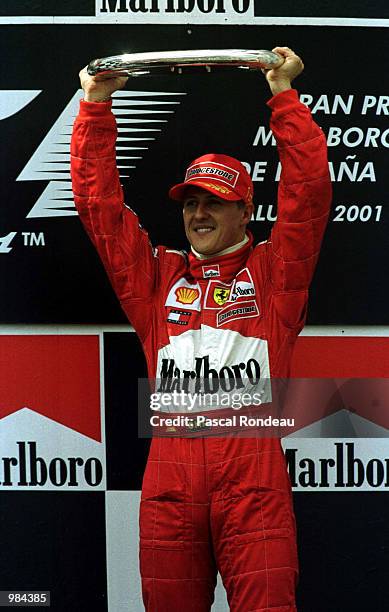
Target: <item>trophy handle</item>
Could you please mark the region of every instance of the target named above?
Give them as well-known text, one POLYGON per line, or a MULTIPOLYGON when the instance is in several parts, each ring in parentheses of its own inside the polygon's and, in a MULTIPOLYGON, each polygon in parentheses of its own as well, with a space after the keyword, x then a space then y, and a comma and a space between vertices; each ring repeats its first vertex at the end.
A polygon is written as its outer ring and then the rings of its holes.
POLYGON ((207 50, 168 51, 140 53, 131 53, 96 59, 91 61, 87 68, 88 74, 95 76, 102 79, 117 76, 146 76, 159 71, 168 69, 169 73, 176 70, 179 74, 185 69, 202 66, 210 73, 211 68, 228 67, 253 70, 270 69, 280 66, 285 60, 281 55, 267 50, 255 50, 235 49, 207 50))

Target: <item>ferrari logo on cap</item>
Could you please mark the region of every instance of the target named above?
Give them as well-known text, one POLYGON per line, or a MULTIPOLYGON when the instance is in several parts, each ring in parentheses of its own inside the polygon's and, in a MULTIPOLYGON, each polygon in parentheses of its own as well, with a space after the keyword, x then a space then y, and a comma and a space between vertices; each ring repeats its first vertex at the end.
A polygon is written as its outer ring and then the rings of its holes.
POLYGON ((229 297, 230 293, 230 289, 227 289, 223 287, 216 287, 214 290, 213 294, 213 298, 216 303, 221 306, 225 304, 229 297))

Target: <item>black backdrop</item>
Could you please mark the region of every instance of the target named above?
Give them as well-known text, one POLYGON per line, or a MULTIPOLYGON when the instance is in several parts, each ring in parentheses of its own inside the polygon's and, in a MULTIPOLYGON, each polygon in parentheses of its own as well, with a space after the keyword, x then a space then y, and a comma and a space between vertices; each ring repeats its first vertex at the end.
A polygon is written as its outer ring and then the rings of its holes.
MULTIPOLYGON (((2 138, 0 143, 2 199, 1 235, 17 232, 11 252, 1 258, 1 277, 6 288, 1 314, 2 322, 92 322, 117 323, 125 320, 112 294, 92 248, 86 241, 76 217, 26 218, 31 206, 47 185, 47 180, 15 181, 78 88, 78 72, 91 58, 120 52, 130 44, 134 52, 152 49, 230 47, 273 47, 275 41, 286 43, 300 53, 306 64, 306 70, 296 83, 300 92, 312 95, 315 104, 320 96, 327 94, 331 110, 335 95, 354 98, 350 114, 315 112, 315 118, 327 133, 330 127, 367 129, 374 126, 383 132, 387 129, 387 115, 376 115, 374 109, 360 115, 365 95, 380 97, 388 94, 382 67, 389 43, 384 28, 268 27, 223 27, 191 26, 189 35, 187 26, 73 26, 11 26, 2 30, 3 55, 7 56, 7 70, 2 71, 0 87, 4 90, 43 90, 26 107, 1 122, 2 138), (45 248, 24 248, 20 232, 45 232, 45 248)), ((211 150, 223 151, 246 161, 270 160, 264 182, 255 183, 257 204, 275 202, 277 185, 274 181, 276 155, 274 147, 252 146, 259 125, 267 126, 269 113, 265 105, 269 91, 261 74, 220 73, 132 79, 127 88, 145 91, 185 92, 174 112, 131 173, 131 181, 124 180, 127 201, 137 210, 154 243, 185 248, 180 212, 167 198, 167 188, 182 177, 187 163, 199 154, 211 150)), ((379 147, 347 147, 342 144, 329 148, 337 179, 341 162, 360 163, 355 182, 346 177, 334 183, 333 219, 338 213, 336 206, 372 206, 370 221, 332 222, 329 228, 312 290, 316 297, 311 302, 308 322, 312 324, 382 325, 388 322, 386 268, 388 223, 387 208, 387 148, 378 141, 379 147), (374 164, 375 181, 360 177, 367 162, 374 164), (376 222, 377 206, 382 207, 376 222), (346 156, 357 156, 347 162, 346 156)), ((263 239, 269 233, 270 223, 258 221, 251 224, 255 235, 263 239)))

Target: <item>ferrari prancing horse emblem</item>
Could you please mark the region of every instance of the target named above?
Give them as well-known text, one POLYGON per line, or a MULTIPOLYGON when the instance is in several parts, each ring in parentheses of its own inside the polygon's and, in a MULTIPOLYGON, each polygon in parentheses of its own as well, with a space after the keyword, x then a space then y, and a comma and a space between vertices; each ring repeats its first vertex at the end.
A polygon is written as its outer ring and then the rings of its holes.
POLYGON ((224 287, 216 287, 214 290, 213 294, 213 298, 216 303, 220 306, 224 305, 228 299, 230 294, 230 289, 228 289, 224 287))

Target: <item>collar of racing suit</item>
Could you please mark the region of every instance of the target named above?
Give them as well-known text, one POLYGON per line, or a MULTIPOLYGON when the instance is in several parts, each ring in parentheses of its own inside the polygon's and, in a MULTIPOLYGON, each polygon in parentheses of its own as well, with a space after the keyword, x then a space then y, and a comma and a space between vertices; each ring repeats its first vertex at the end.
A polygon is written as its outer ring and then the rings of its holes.
POLYGON ((231 253, 239 250, 242 246, 248 242, 249 238, 246 233, 242 241, 217 253, 212 255, 208 255, 197 252, 191 245, 191 252, 195 255, 197 259, 204 260, 210 259, 231 253))
POLYGON ((234 250, 227 249, 220 254, 205 259, 201 259, 192 252, 189 255, 189 266, 191 274, 194 279, 208 279, 204 269, 210 270, 214 267, 218 272, 218 276, 214 277, 225 282, 230 282, 236 275, 239 270, 245 266, 248 257, 253 245, 253 237, 250 231, 246 231, 247 240, 243 240, 243 246, 234 250))

